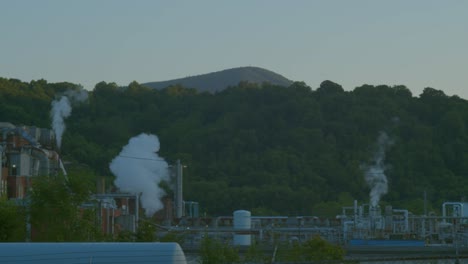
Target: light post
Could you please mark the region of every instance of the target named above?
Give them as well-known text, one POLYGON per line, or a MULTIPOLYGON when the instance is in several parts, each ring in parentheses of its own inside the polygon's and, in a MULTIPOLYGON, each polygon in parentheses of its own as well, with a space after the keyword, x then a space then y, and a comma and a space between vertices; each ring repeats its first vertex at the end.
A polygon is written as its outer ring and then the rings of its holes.
POLYGON ((297 217, 298 227, 298 241, 301 242, 301 233, 302 217, 300 216, 297 217))

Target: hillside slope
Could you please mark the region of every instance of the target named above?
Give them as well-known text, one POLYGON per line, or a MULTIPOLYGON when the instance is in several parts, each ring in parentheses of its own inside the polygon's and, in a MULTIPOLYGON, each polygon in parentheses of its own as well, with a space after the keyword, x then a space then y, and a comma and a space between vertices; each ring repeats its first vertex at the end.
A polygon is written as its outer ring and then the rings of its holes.
POLYGON ((229 86, 234 86, 243 81, 247 81, 253 83, 260 83, 267 82, 275 85, 288 86, 293 83, 292 81, 274 72, 258 67, 239 67, 200 75, 165 81, 144 83, 143 85, 151 88, 162 89, 172 85, 180 84, 185 87, 194 88, 202 92, 206 91, 211 92, 221 91, 229 86))
MULTIPOLYGON (((342 206, 369 201, 370 194, 379 193, 381 209, 390 204, 395 208, 404 208, 415 214, 422 214, 425 209, 438 213, 443 202, 464 200, 468 191, 468 101, 432 88, 425 88, 420 96, 415 98, 405 86, 364 85, 347 92, 338 84, 325 80, 315 91, 300 82, 287 87, 268 85, 236 85, 225 92, 199 93, 183 88, 156 90, 133 83, 129 89, 123 89, 114 83, 99 83, 91 93, 88 102, 74 106, 71 116, 65 120, 67 126, 63 138, 61 156, 72 164, 95 171, 92 175, 106 176, 110 185, 112 179, 109 164, 129 141, 144 132, 157 135, 160 143, 158 155, 171 164, 180 159, 184 166, 184 199, 199 202, 201 212, 211 215, 227 215, 240 208, 251 211, 255 215, 303 215, 334 216, 341 211, 342 206), (387 183, 387 188, 373 189, 381 183, 387 183)), ((50 102, 65 89, 74 88, 67 84, 51 84, 44 81, 30 83, 0 78, 0 121, 45 127, 50 126, 50 102)), ((140 153, 132 156, 143 163, 150 162, 140 153)), ((167 186, 168 197, 172 197, 173 191, 167 186)))

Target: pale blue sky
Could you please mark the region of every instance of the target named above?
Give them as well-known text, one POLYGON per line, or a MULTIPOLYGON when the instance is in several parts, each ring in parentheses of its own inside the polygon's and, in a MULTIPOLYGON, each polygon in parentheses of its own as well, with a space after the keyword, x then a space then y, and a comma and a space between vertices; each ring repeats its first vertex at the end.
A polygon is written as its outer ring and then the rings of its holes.
POLYGON ((405 85, 413 91, 413 95, 418 96, 425 86, 442 90, 447 94, 468 98, 468 1, 460 0, 437 1, 427 0, 326 0, 320 1, 228 0, 172 1, 142 0, 130 1, 108 0, 0 0, 0 76, 28 81, 43 78, 50 82, 67 81, 80 84, 91 90, 98 81, 115 82, 120 85, 126 85, 134 80, 138 82, 160 81, 200 74, 241 66, 259 66, 279 73, 292 80, 305 82, 314 89, 324 80, 329 79, 342 85, 347 91, 363 84, 405 85))

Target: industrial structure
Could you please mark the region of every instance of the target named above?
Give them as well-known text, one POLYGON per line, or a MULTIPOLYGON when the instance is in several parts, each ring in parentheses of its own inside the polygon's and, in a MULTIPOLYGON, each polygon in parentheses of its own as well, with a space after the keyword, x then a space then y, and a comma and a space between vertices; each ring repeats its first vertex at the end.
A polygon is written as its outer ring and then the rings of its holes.
MULTIPOLYGON (((56 137, 54 131, 49 129, 22 125, 18 126, 7 122, 0 122, 0 197, 10 200, 14 200, 19 205, 24 205, 34 176, 68 176, 60 156, 56 150, 56 137)), ((124 230, 136 233, 138 226, 140 206, 139 201, 139 194, 127 193, 122 193, 115 190, 108 192, 103 181, 95 194, 91 195, 89 201, 82 205, 82 209, 92 209, 96 211, 96 218, 103 234, 113 236, 124 230)), ((198 202, 183 200, 182 176, 184 167, 179 159, 173 167, 172 173, 175 184, 174 199, 166 198, 164 202, 165 208, 159 215, 159 219, 163 219, 169 225, 176 219, 181 219, 185 217, 198 217, 198 202)), ((28 234, 32 233, 28 227, 28 234)))
MULTIPOLYGON (((67 177, 67 173, 60 157, 56 150, 55 133, 49 129, 23 125, 18 126, 5 122, 0 122, 0 162, 1 166, 0 175, 0 197, 6 199, 15 201, 17 205, 25 205, 31 185, 32 179, 39 176, 60 176, 67 177)), ((139 212, 139 198, 137 194, 119 193, 106 194, 103 186, 102 192, 91 196, 89 202, 82 205, 82 209, 90 208, 96 211, 96 218, 97 222, 101 228, 102 233, 108 235, 114 235, 123 230, 132 232, 136 232, 138 224, 139 212)), ((28 236, 29 240, 34 233, 27 222, 28 236)))
POLYGON ((365 203, 360 205, 356 200, 351 206, 344 206, 340 212, 334 218, 324 218, 316 215, 296 216, 256 216, 245 210, 236 210, 232 215, 213 217, 198 216, 198 202, 184 201, 182 194, 182 164, 178 160, 173 169, 173 177, 176 184, 173 204, 169 198, 164 202, 165 206, 163 215, 167 216, 159 227, 158 235, 164 236, 168 232, 175 232, 181 234, 184 239, 181 245, 184 250, 197 250, 202 240, 206 235, 212 237, 232 246, 247 247, 254 244, 262 246, 266 249, 271 249, 281 244, 288 243, 301 243, 318 236, 332 243, 346 248, 348 252, 360 252, 364 249, 366 257, 372 252, 379 256, 383 254, 393 254, 406 251, 415 254, 438 256, 457 255, 461 253, 468 257, 468 202, 446 202, 442 204, 441 212, 439 216, 432 212, 424 215, 416 215, 406 209, 394 208, 389 204, 383 208, 365 203))
POLYGON ((279 245, 294 243, 301 243, 318 236, 332 243, 346 248, 347 252, 362 259, 361 253, 366 259, 373 254, 377 257, 409 254, 413 257, 430 256, 434 257, 443 256, 457 256, 462 255, 468 257, 468 202, 445 202, 442 206, 442 216, 437 216, 433 213, 426 215, 415 215, 405 209, 397 209, 387 205, 383 211, 379 206, 373 207, 366 204, 359 204, 356 200, 353 205, 343 207, 341 213, 333 218, 323 218, 316 216, 253 216, 249 211, 243 210, 234 211, 232 215, 207 218, 203 217, 184 217, 179 221, 177 226, 164 226, 159 233, 164 236, 164 231, 183 233, 184 241, 181 245, 184 250, 196 250, 205 236, 210 236, 230 245, 242 247, 247 247, 254 244, 265 249, 272 249, 279 245))
MULTIPOLYGON (((175 185, 174 192, 174 199, 173 206, 170 207, 174 209, 174 215, 176 219, 180 219, 184 217, 198 217, 199 211, 198 202, 192 201, 184 201, 183 194, 183 170, 186 166, 182 165, 180 160, 177 160, 175 165, 171 166, 172 170, 171 169, 171 174, 175 185)), ((165 219, 168 220, 173 220, 171 219, 165 219)))
MULTIPOLYGON (((441 215, 433 214, 415 215, 406 209, 394 208, 390 205, 383 207, 360 204, 356 201, 351 205, 343 207, 341 212, 334 218, 324 218, 315 215, 301 216, 255 216, 245 210, 239 210, 228 216, 208 217, 200 216, 197 202, 183 200, 183 165, 177 160, 171 171, 175 185, 173 197, 168 196, 163 199, 164 209, 156 213, 155 218, 160 220, 158 235, 164 236, 166 232, 174 232, 184 235, 181 245, 184 249, 199 248, 201 240, 206 236, 214 237, 232 246, 247 247, 255 243, 271 248, 281 243, 304 242, 316 236, 350 249, 362 247, 386 247, 425 248, 435 252, 434 248, 449 248, 468 254, 468 202, 446 202, 442 204, 441 215)), ((68 175, 55 148, 55 136, 52 130, 30 126, 16 126, 10 123, 0 122, 0 196, 24 204, 21 201, 27 198, 27 193, 31 185, 31 178, 38 176, 68 175)), ((113 236, 124 230, 135 233, 138 227, 140 207, 139 194, 121 193, 115 190, 109 193, 102 183, 96 194, 91 195, 88 203, 83 204, 82 208, 91 208, 96 211, 97 222, 104 234, 113 236)))
POLYGON ((139 197, 137 194, 121 193, 104 193, 100 194, 95 194, 91 196, 90 203, 84 204, 81 207, 90 207, 96 211, 97 215, 97 220, 101 229, 102 234, 113 236, 124 230, 134 233, 137 231, 139 218, 139 197))
POLYGON ((54 149, 55 143, 55 135, 52 130, 31 126, 16 126, 10 123, 0 122, 0 161, 1 165, 0 176, 1 181, 0 188, 0 195, 9 199, 24 199, 30 185, 31 177, 56 175, 61 170, 65 176, 67 174, 58 154, 54 149))

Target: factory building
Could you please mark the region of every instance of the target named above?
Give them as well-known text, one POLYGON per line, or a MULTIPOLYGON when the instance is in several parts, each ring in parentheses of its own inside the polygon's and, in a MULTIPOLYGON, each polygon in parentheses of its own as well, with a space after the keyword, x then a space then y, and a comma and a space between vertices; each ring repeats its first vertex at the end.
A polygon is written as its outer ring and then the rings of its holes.
POLYGON ((133 233, 137 231, 139 218, 139 198, 137 194, 121 193, 103 193, 92 195, 91 199, 92 203, 89 206, 94 208, 97 213, 97 220, 101 228, 102 233, 111 236, 116 235, 122 231, 129 231, 133 233))
POLYGON ((31 182, 31 177, 39 176, 56 175, 61 171, 66 174, 64 168, 56 151, 54 151, 55 139, 55 135, 52 130, 27 126, 16 126, 10 123, 0 122, 0 165, 1 163, 0 177, 1 181, 0 186, 0 195, 9 199, 24 199, 31 182))
MULTIPOLYGON (((53 176, 62 174, 66 177, 66 172, 62 162, 58 154, 55 150, 55 134, 51 129, 39 128, 32 126, 18 126, 5 122, 0 122, 0 162, 1 166, 0 175, 0 197, 10 200, 14 200, 19 204, 23 204, 31 185, 32 178, 39 176, 53 176)), ((91 196, 90 201, 82 205, 82 210, 91 208, 96 211, 96 219, 101 228, 102 233, 108 235, 114 235, 123 230, 135 232, 137 228, 138 218, 138 196, 134 194, 119 193, 107 194, 102 189, 102 193, 91 196)))

